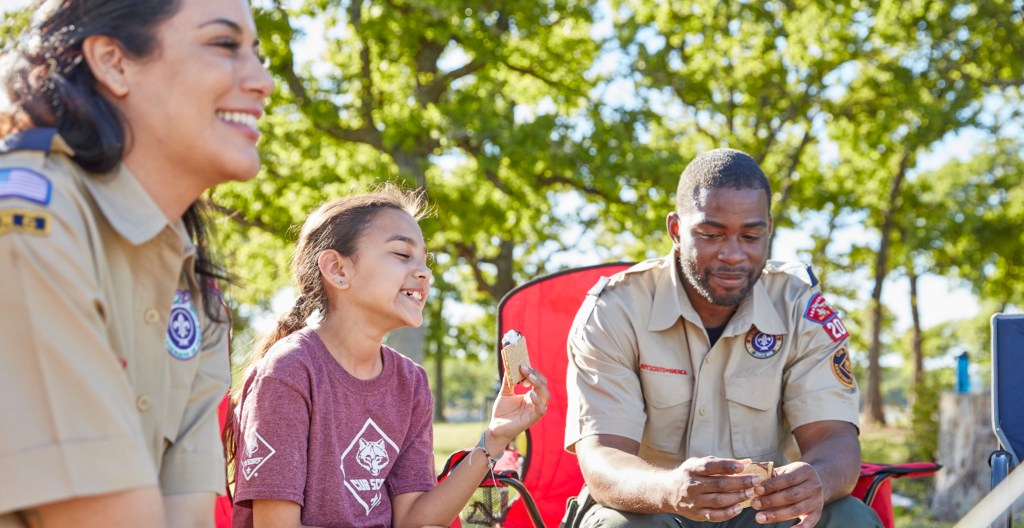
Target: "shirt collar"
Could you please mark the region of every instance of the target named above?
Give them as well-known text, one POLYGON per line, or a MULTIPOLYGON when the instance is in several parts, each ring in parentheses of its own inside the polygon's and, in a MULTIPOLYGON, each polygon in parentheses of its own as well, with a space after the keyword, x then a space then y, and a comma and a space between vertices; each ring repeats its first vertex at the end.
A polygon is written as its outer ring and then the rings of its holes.
MULTIPOLYGON (((169 225, 167 218, 136 178, 122 163, 113 171, 103 174, 91 174, 82 179, 104 215, 115 230, 132 244, 139 245, 155 237, 169 225)), ((182 225, 174 225, 175 231, 187 241, 187 236, 182 225)))
MULTIPOLYGON (((673 326, 680 316, 698 325, 704 325, 690 302, 676 270, 675 253, 673 251, 664 257, 656 279, 655 290, 648 327, 649 332, 663 331, 673 326)), ((753 325, 763 332, 777 335, 787 333, 787 328, 772 301, 762 280, 758 280, 753 286, 749 295, 741 303, 736 312, 730 319, 723 336, 728 336, 744 333, 753 325)))

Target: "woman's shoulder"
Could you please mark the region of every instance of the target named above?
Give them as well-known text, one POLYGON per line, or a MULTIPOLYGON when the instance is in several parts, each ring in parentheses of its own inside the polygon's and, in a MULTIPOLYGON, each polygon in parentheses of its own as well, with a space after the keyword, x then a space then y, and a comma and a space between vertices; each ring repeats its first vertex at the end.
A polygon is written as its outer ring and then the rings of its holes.
POLYGON ((74 152, 60 136, 55 134, 51 129, 33 129, 10 135, 0 139, 0 174, 4 175, 1 181, 7 184, 20 182, 23 196, 44 201, 45 195, 33 193, 45 190, 52 190, 55 185, 60 191, 68 187, 75 188, 77 183, 85 177, 86 173, 72 158, 74 152))

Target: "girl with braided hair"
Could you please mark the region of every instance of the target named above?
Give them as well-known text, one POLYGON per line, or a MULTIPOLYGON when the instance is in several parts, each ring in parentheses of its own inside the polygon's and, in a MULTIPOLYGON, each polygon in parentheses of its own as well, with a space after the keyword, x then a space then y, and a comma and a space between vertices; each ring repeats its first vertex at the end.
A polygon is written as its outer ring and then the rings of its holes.
POLYGON ((422 195, 387 186, 375 192, 326 202, 305 221, 292 262, 299 295, 292 309, 281 317, 276 326, 255 349, 235 398, 235 414, 226 431, 234 458, 235 493, 234 526, 239 527, 344 527, 450 525, 488 470, 490 455, 502 453, 505 445, 542 416, 549 398, 545 377, 530 367, 520 369, 533 386, 529 394, 517 395, 504 383, 480 443, 453 474, 438 485, 433 475, 432 420, 433 401, 424 369, 382 343, 385 335, 396 328, 421 325, 431 277, 424 238, 417 222, 422 212, 422 195))

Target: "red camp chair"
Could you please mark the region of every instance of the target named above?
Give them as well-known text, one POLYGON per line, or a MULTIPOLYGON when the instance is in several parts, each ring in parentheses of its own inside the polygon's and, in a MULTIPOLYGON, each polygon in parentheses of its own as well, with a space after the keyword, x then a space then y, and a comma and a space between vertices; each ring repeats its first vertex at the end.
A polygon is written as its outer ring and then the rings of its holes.
MULTIPOLYGON (((629 267, 629 263, 614 263, 573 269, 538 278, 512 290, 499 303, 497 337, 512 329, 520 331, 528 340, 531 364, 548 377, 551 396, 546 415, 525 433, 526 440, 519 472, 505 477, 522 477, 521 500, 507 500, 507 512, 499 512, 493 525, 510 527, 557 526, 564 515, 567 499, 578 494, 583 484, 583 478, 575 456, 563 450, 563 441, 567 402, 566 390, 563 382, 567 366, 566 341, 572 322, 587 293, 602 276, 610 276, 629 267)), ((854 495, 863 499, 878 512, 886 527, 893 528, 890 477, 914 477, 930 475, 940 468, 936 463, 914 463, 891 466, 863 463, 861 477, 854 495)), ((481 491, 503 485, 487 477, 481 491)), ((499 354, 498 364, 499 376, 502 367, 499 354)), ((517 385, 517 391, 524 392, 525 388, 517 385)))

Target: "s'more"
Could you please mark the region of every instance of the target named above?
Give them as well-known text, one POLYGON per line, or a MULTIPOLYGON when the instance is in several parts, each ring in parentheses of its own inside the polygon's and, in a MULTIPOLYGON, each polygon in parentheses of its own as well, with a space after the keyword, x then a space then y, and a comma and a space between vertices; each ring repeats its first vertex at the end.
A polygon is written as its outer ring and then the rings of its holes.
MULTIPOLYGON (((774 476, 774 464, 771 460, 767 462, 754 462, 747 464, 741 474, 751 474, 760 475, 762 478, 762 482, 774 476)), ((746 508, 751 506, 752 498, 740 503, 741 507, 746 508)))
POLYGON ((525 378, 520 370, 520 366, 530 366, 526 340, 518 331, 511 329, 502 338, 501 342, 502 346, 501 353, 505 374, 505 378, 510 387, 514 387, 517 384, 523 382, 525 378))

